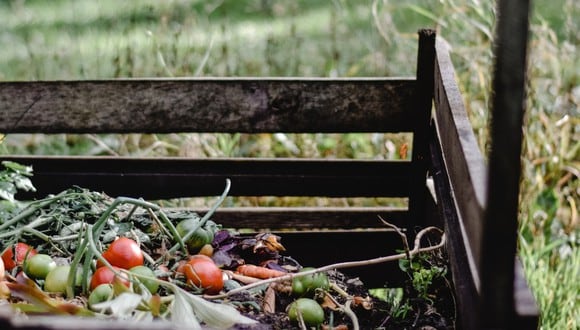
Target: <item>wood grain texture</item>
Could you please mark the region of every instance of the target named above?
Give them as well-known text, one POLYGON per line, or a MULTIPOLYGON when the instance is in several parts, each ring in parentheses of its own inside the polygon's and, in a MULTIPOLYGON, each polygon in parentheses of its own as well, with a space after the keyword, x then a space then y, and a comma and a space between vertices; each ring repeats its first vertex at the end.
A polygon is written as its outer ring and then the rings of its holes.
POLYGON ((172 79, 76 81, 0 82, 0 131, 4 133, 148 133, 183 132, 237 132, 244 133, 277 132, 392 132, 411 131, 413 119, 410 109, 414 91, 414 80, 370 78, 350 79, 263 78, 249 79, 215 78, 201 79, 172 79))
POLYGON ((452 283, 456 296, 456 308, 458 317, 457 324, 459 329, 477 329, 480 322, 479 308, 480 295, 478 291, 479 287, 479 275, 474 263, 467 241, 470 238, 464 235, 462 219, 457 206, 457 200, 451 189, 449 177, 444 162, 441 145, 436 132, 434 130, 430 144, 431 160, 431 167, 438 204, 439 217, 444 219, 444 229, 447 237, 446 248, 449 256, 451 273, 453 279, 452 283))
MULTIPOLYGON (((380 221, 379 216, 392 224, 403 227, 409 219, 407 208, 383 207, 222 207, 215 212, 212 219, 225 227, 238 228, 248 228, 264 230, 273 229, 313 230, 318 228, 331 229, 385 229, 385 225, 380 221)), ((204 215, 206 210, 195 210, 204 215)))
POLYGON ((435 120, 443 154, 445 165, 448 172, 451 188, 456 200, 466 235, 465 240, 473 258, 473 262, 480 271, 482 233, 487 181, 487 171, 484 160, 477 143, 463 103, 462 97, 455 81, 455 74, 445 41, 438 38, 436 43, 435 88, 435 120))

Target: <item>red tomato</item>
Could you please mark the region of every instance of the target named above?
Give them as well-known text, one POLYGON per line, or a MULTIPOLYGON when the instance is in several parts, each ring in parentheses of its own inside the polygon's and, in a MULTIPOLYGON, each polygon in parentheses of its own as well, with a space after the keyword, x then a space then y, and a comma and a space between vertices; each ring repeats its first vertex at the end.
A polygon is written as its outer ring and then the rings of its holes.
POLYGON ((9 271, 18 266, 22 265, 25 258, 29 258, 37 254, 37 251, 26 243, 19 242, 12 246, 2 254, 2 258, 6 270, 9 271))
MULTIPOLYGON (((137 242, 127 237, 121 237, 111 243, 107 250, 102 255, 111 265, 119 268, 128 269, 138 266, 143 265, 144 261, 144 256, 137 242)), ((97 263, 97 267, 103 266, 99 260, 97 263)))
MULTIPOLYGON (((101 284, 113 284, 115 277, 115 273, 110 269, 106 265, 101 267, 97 268, 91 279, 90 285, 90 289, 93 290, 101 284)), ((130 282, 126 274, 123 274, 119 267, 112 267, 116 270, 120 272, 123 276, 117 277, 122 284, 128 287, 130 286, 130 282)))
POLYGON ((197 287, 202 288, 204 293, 211 294, 218 294, 222 288, 224 284, 221 270, 216 265, 211 258, 204 255, 196 255, 191 257, 189 261, 180 268, 186 276, 189 283, 197 287))

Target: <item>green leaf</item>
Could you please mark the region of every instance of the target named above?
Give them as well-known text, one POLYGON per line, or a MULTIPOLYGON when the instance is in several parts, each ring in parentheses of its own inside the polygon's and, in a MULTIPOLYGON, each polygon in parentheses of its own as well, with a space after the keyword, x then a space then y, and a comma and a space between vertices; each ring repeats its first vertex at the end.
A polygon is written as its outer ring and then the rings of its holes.
POLYGON ((0 171, 0 198, 13 203, 16 201, 14 197, 18 190, 32 191, 36 190, 28 177, 32 175, 32 167, 24 166, 14 162, 8 161, 4 161, 0 164, 4 165, 4 170, 0 171))
POLYGON ((0 198, 1 198, 8 201, 12 203, 15 201, 14 196, 17 191, 15 186, 14 184, 10 182, 0 181, 0 198))
POLYGON ((6 168, 12 171, 21 175, 31 176, 32 174, 32 168, 33 167, 29 166, 22 165, 18 163, 10 161, 2 161, 2 165, 6 168))
POLYGON ((36 191, 36 190, 31 181, 28 177, 14 175, 14 183, 16 187, 17 188, 21 190, 28 191, 36 191))

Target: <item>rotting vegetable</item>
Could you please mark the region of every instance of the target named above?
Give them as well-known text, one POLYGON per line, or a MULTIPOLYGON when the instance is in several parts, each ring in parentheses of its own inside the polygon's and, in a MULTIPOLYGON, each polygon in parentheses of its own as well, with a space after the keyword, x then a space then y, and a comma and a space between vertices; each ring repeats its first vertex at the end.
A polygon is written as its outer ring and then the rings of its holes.
POLYGON ((25 260, 37 254, 37 252, 34 248, 27 244, 22 242, 17 242, 17 243, 5 250, 6 251, 2 254, 2 258, 6 270, 10 271, 16 267, 22 265, 25 260))
POLYGON ((212 259, 204 255, 199 255, 199 254, 191 257, 183 266, 181 270, 187 278, 187 282, 197 288, 200 288, 204 293, 211 294, 216 294, 220 292, 224 285, 222 270, 218 268, 212 259))
MULTIPOLYGON (((283 315, 285 321, 303 322, 310 326, 318 326, 326 322, 324 310, 337 309, 327 315, 354 313, 344 302, 345 297, 367 301, 369 296, 352 296, 343 292, 325 302, 324 309, 312 298, 315 292, 323 291, 325 299, 336 293, 332 289, 340 277, 328 275, 341 267, 304 268, 295 260, 280 255, 286 251, 279 236, 269 233, 243 235, 223 228, 209 219, 228 194, 230 183, 228 179, 224 192, 212 208, 202 217, 188 210, 164 210, 155 204, 138 199, 124 197, 112 198, 103 194, 75 187, 41 200, 14 204, 10 212, 0 212, 0 242, 8 262, 14 263, 5 282, 0 282, 0 298, 12 294, 13 307, 23 311, 54 312, 108 318, 137 319, 146 314, 149 318, 169 320, 177 325, 204 326, 211 328, 229 328, 236 324, 251 324, 262 318, 260 302, 268 300, 270 315, 283 315), (74 306, 69 302, 80 296, 84 306, 74 306), (301 312, 304 304, 313 314, 301 312), (35 307, 24 307, 29 300, 35 307), (23 269, 32 279, 23 274, 23 269)), ((407 254, 387 257, 380 262, 395 260, 420 252, 414 249, 407 254)), ((341 319, 344 324, 345 319, 357 320, 352 315, 341 319)))

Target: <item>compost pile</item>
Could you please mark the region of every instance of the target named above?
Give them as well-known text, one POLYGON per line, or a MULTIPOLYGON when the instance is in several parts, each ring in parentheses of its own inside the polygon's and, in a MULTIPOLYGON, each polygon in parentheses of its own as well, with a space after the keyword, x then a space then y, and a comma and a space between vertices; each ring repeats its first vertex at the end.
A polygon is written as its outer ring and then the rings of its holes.
POLYGON ((138 199, 121 197, 115 198, 75 186, 54 196, 29 202, 20 202, 14 199, 17 190, 33 190, 30 167, 3 161, 4 168, 0 173, 0 239, 2 255, 0 266, 0 308, 13 308, 23 318, 38 314, 70 315, 116 320, 139 320, 145 322, 171 322, 179 327, 198 328, 203 325, 213 328, 268 329, 312 328, 325 329, 381 328, 388 329, 414 328, 441 329, 453 328, 454 308, 446 273, 445 258, 434 253, 399 260, 401 269, 409 274, 409 281, 403 288, 368 289, 358 278, 349 277, 331 266, 316 268, 301 264, 283 246, 283 238, 268 232, 244 234, 224 228, 210 219, 229 191, 229 180, 224 192, 210 210, 202 216, 192 211, 163 209, 159 205, 138 199))

